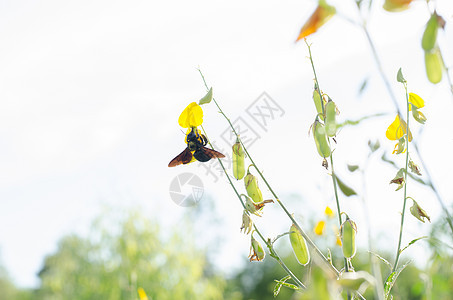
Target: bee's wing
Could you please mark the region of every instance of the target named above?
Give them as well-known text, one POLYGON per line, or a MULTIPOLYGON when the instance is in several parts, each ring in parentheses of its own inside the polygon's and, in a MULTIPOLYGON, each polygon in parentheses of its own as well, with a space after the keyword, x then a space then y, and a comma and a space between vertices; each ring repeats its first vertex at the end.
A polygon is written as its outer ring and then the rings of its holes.
POLYGON ((209 161, 212 158, 221 158, 225 157, 223 154, 215 150, 204 147, 201 147, 195 151, 193 155, 198 161, 203 162, 209 161))
POLYGON ((173 159, 172 159, 168 165, 168 167, 173 167, 177 166, 181 164, 188 164, 192 159, 192 154, 188 147, 186 149, 173 159))

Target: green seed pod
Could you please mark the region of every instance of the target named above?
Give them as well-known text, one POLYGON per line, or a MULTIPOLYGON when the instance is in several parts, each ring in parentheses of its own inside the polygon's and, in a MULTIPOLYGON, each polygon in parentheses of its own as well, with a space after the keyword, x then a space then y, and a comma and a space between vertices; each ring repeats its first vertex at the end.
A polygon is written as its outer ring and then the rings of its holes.
POLYGON ((425 65, 427 76, 430 82, 434 84, 435 84, 439 83, 442 79, 443 63, 439 52, 436 48, 432 51, 426 51, 425 54, 425 65))
POLYGON ((423 34, 422 41, 422 48, 426 51, 431 51, 434 47, 436 43, 438 28, 439 26, 438 21, 438 17, 436 13, 434 13, 427 22, 425 30, 423 34))
POLYGON ((262 193, 261 192, 258 186, 257 178, 248 171, 247 170, 247 174, 244 178, 244 181, 246 189, 248 196, 250 196, 255 203, 258 203, 263 201, 262 193))
POLYGON ((235 144, 234 144, 232 148, 233 156, 232 154, 233 160, 233 174, 236 179, 239 180, 243 178, 245 174, 245 170, 244 163, 245 154, 241 144, 238 139, 235 144))
POLYGON ((357 228, 355 222, 353 222, 348 216, 343 224, 342 223, 341 230, 341 234, 342 246, 343 254, 345 258, 353 258, 356 252, 356 247, 355 240, 357 228))
POLYGON ((335 103, 331 100, 329 100, 326 105, 325 107, 326 113, 326 119, 325 126, 326 132, 329 137, 332 137, 336 135, 336 130, 337 126, 336 123, 336 119, 337 109, 335 103))
POLYGON ((320 94, 319 94, 318 90, 315 85, 315 88, 313 92, 313 98, 317 113, 321 120, 324 120, 322 105, 322 101, 323 101, 320 94))
POLYGON ((308 264, 310 260, 310 254, 305 240, 294 224, 290 227, 290 240, 292 248, 297 260, 300 264, 304 266, 308 264))
POLYGON ((318 152, 319 153, 321 157, 325 158, 330 156, 331 152, 330 146, 327 138, 324 126, 320 122, 316 120, 314 124, 313 125, 313 134, 315 142, 318 152))

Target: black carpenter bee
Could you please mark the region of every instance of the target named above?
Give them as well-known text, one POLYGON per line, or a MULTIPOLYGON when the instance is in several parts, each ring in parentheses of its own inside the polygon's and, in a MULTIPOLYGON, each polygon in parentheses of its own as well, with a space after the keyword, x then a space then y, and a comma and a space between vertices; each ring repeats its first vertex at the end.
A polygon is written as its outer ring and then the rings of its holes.
POLYGON ((197 127, 192 127, 190 132, 187 134, 186 138, 187 148, 177 156, 173 159, 172 159, 168 165, 169 167, 173 167, 177 166, 181 164, 187 164, 191 162, 193 158, 201 162, 206 162, 213 158, 221 158, 225 157, 222 153, 205 147, 208 141, 205 135, 199 133, 197 127))

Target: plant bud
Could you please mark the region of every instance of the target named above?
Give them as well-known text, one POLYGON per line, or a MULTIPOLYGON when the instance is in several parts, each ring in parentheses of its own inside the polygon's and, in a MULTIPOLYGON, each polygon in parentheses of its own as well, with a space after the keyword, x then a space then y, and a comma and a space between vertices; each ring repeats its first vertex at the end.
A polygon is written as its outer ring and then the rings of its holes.
POLYGON ((385 2, 383 6, 384 9, 390 12, 397 12, 405 10, 409 8, 409 4, 413 1, 411 0, 385 0, 385 2))
POLYGON ((249 214, 244 210, 243 212, 242 219, 242 225, 240 229, 242 233, 242 230, 244 230, 244 232, 245 234, 249 234, 251 231, 253 227, 253 222, 249 214))
POLYGON ((233 174, 236 179, 239 180, 243 178, 245 174, 245 169, 244 162, 245 154, 241 144, 239 140, 237 139, 236 143, 235 143, 232 148, 233 156, 232 154, 233 162, 233 174))
POLYGON ((425 67, 427 75, 428 78, 431 83, 435 84, 439 83, 442 79, 443 66, 442 59, 438 50, 439 49, 434 49, 431 51, 425 51, 425 67))
POLYGON ((310 260, 310 254, 305 240, 299 231, 294 224, 290 227, 290 240, 293 251, 299 264, 303 265, 303 266, 307 265, 310 260))
POLYGON ((250 261, 261 261, 264 259, 265 255, 264 249, 258 241, 254 239, 253 234, 251 236, 251 244, 250 253, 249 257, 250 261))
POLYGON ((412 113, 413 117, 417 122, 421 124, 425 124, 425 123, 427 119, 423 113, 417 108, 413 105, 411 105, 412 109, 412 113))
POLYGON ((420 169, 418 165, 416 164, 410 159, 409 161, 409 165, 408 165, 412 173, 414 173, 420 176, 422 175, 420 171, 420 169))
POLYGON ((322 105, 326 103, 325 102, 322 98, 316 85, 315 84, 315 88, 313 92, 313 98, 317 113, 317 114, 321 120, 324 120, 323 111, 322 105))
POLYGON ((414 199, 413 201, 413 205, 410 209, 411 214, 422 222, 424 223, 426 221, 422 218, 426 218, 430 223, 430 218, 427 214, 418 204, 414 199))
POLYGON ((438 28, 439 27, 437 14, 435 13, 434 13, 427 22, 425 30, 422 37, 422 48, 426 51, 431 51, 434 47, 436 43, 438 28))
POLYGON ((319 153, 321 157, 325 158, 330 156, 331 152, 329 143, 326 134, 324 126, 320 122, 316 120, 314 124, 313 125, 313 134, 315 142, 318 152, 319 153))
POLYGON ((341 229, 341 234, 342 246, 343 254, 345 258, 353 258, 356 252, 356 247, 355 240, 357 228, 355 222, 354 222, 348 217, 346 217, 346 221, 342 224, 341 229))
POLYGON ((246 189, 248 196, 250 196, 254 202, 258 203, 263 201, 262 193, 261 192, 258 186, 257 178, 248 171, 247 170, 247 174, 244 178, 244 181, 246 189))
POLYGON ((260 212, 265 205, 265 204, 269 203, 273 203, 273 200, 266 200, 259 202, 255 202, 249 197, 242 195, 243 196, 246 198, 245 206, 247 210, 248 211, 253 214, 258 215, 256 216, 261 216, 261 214, 260 212))
POLYGON ((336 122, 337 109, 335 103, 331 100, 329 100, 326 105, 325 107, 326 113, 326 117, 325 128, 326 132, 329 137, 334 137, 336 134, 337 125, 336 122))

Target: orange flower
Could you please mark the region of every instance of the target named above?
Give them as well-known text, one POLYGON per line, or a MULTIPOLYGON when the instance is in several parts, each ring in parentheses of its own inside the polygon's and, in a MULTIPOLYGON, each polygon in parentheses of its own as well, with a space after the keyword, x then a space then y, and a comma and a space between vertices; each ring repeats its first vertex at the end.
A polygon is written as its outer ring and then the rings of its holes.
POLYGON ((336 12, 335 7, 328 5, 325 0, 320 0, 317 7, 310 17, 306 22, 301 29, 298 37, 296 42, 302 39, 315 32, 333 16, 336 12))

